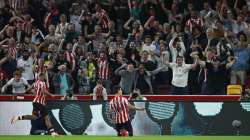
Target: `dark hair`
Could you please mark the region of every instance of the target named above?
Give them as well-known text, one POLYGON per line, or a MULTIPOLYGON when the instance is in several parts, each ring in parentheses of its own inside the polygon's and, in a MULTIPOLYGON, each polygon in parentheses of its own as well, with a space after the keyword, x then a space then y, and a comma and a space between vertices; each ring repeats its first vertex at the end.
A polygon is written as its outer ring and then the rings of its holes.
POLYGON ((24 48, 23 53, 28 53, 29 55, 29 50, 25 49, 24 48))
POLYGON ((117 92, 122 88, 118 85, 115 85, 113 88, 113 94, 119 93, 117 92))
POLYGON ((237 38, 240 39, 240 36, 243 35, 245 39, 246 42, 247 40, 247 35, 242 31, 241 31, 237 34, 237 38))
POLYGON ((175 58, 178 59, 176 58, 180 58, 184 59, 184 57, 179 55, 175 58))
POLYGON ((183 26, 179 23, 175 23, 174 26, 174 30, 177 31, 177 26, 180 26, 181 30, 182 33, 184 30, 183 26))
POLYGON ((19 70, 15 70, 17 71, 14 71, 13 75, 21 76, 21 72, 19 70))
POLYGON ((214 56, 213 58, 212 56, 212 61, 216 62, 214 61, 220 61, 220 58, 216 56, 214 56))
POLYGON ((97 82, 97 84, 103 84, 103 82, 100 78, 97 82))
POLYGON ((145 35, 144 39, 148 38, 152 39, 151 35, 145 35))

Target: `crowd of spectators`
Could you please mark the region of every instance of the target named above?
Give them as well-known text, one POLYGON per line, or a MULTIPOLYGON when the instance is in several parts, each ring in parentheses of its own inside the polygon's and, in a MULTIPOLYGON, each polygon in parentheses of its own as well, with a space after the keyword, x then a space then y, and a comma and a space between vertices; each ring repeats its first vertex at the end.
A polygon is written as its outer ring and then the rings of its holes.
POLYGON ((112 86, 120 84, 125 94, 130 94, 135 90, 143 94, 169 94, 220 95, 226 94, 226 86, 230 84, 239 84, 246 88, 246 80, 249 69, 250 44, 250 0, 0 0, 0 84, 3 94, 16 94, 8 87, 24 89, 22 86, 31 86, 41 72, 46 74, 46 84, 52 93, 62 95, 69 93, 87 95, 92 93, 96 96, 103 93, 111 95, 112 86), (171 86, 171 90, 160 93, 159 86, 171 86))

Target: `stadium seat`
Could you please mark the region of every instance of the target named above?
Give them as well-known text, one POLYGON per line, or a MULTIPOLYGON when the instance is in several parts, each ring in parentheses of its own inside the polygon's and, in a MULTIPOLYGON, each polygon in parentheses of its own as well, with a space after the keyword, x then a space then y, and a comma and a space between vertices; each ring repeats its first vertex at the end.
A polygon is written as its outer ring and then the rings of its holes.
POLYGON ((227 88, 227 95, 233 95, 238 94, 236 95, 241 94, 242 94, 242 86, 240 85, 228 85, 227 88))

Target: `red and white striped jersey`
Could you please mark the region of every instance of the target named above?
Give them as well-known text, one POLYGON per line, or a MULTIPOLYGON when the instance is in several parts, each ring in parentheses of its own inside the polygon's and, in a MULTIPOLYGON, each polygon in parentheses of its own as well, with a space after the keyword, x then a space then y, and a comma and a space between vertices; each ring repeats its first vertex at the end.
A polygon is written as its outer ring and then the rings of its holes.
POLYGON ((119 96, 115 96, 110 102, 110 109, 114 114, 115 123, 118 124, 127 122, 129 119, 128 106, 129 102, 128 101, 125 97, 119 96))
POLYGON ((14 45, 14 47, 9 47, 9 52, 14 60, 15 59, 17 58, 17 49, 14 45))
POLYGON ((98 78, 103 80, 107 80, 109 78, 110 74, 109 64, 107 60, 101 61, 103 60, 98 60, 98 78))
POLYGON ((14 46, 10 45, 1 45, 0 47, 8 49, 8 53, 11 54, 12 59, 16 59, 17 58, 17 54, 18 50, 17 49, 17 45, 12 45, 14 46))
POLYGON ((103 9, 101 9, 101 10, 95 13, 96 17, 100 18, 101 19, 101 23, 100 23, 102 28, 108 28, 108 22, 109 22, 106 11, 103 9))
POLYGON ((33 101, 35 103, 39 103, 45 105, 46 99, 45 91, 49 90, 48 89, 46 83, 42 81, 38 80, 34 83, 33 88, 35 89, 35 93, 36 93, 35 97, 33 101))

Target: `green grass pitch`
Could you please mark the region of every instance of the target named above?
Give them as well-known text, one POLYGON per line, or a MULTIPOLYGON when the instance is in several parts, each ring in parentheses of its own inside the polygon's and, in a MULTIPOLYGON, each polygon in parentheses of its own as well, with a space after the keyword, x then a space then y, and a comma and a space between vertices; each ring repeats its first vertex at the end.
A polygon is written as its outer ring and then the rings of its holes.
POLYGON ((60 136, 56 137, 48 136, 0 136, 0 140, 250 140, 250 136, 143 136, 125 137, 107 136, 60 136))

